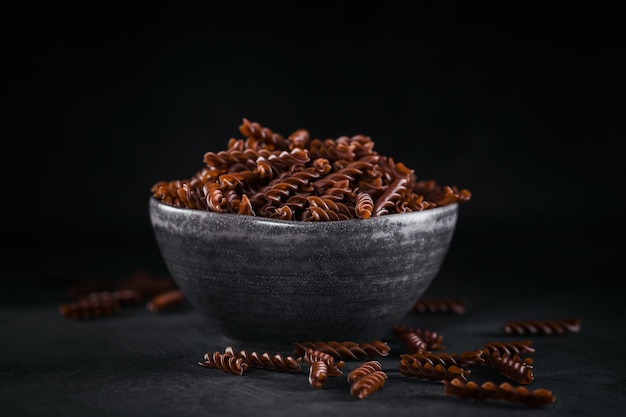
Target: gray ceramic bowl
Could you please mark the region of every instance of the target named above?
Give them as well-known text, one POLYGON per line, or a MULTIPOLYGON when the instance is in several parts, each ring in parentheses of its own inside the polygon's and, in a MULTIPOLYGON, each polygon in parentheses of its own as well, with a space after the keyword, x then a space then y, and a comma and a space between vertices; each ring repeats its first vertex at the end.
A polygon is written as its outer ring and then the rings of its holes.
POLYGON ((418 212, 385 215, 366 219, 320 222, 285 221, 266 218, 171 207, 151 197, 149 203, 150 218, 161 253, 170 273, 192 306, 210 321, 224 337, 225 342, 248 348, 292 349, 294 342, 319 341, 352 341, 360 343, 382 338, 396 322, 404 317, 429 286, 439 271, 450 245, 457 220, 458 203, 418 212))

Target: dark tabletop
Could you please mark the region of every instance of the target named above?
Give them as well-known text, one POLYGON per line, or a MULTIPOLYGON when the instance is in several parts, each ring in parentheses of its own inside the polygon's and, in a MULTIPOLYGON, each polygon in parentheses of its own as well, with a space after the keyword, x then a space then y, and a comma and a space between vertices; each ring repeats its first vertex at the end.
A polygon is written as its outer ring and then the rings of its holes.
MULTIPOLYGON (((534 379, 526 389, 546 388, 554 394, 556 402, 538 408, 496 399, 478 401, 445 394, 443 382, 403 376, 398 370, 399 355, 407 350, 390 331, 384 338, 391 348, 387 357, 377 357, 388 377, 384 386, 361 400, 351 395, 346 373, 366 360, 347 361, 341 377, 330 377, 322 388, 314 388, 308 382, 308 365, 302 364, 302 373, 292 373, 250 368, 241 376, 199 366, 205 353, 225 349, 225 341, 186 303, 168 312, 154 313, 141 306, 123 308, 116 316, 89 320, 72 320, 60 314, 59 305, 67 300, 72 276, 82 279, 126 278, 142 267, 156 276, 167 274, 152 240, 114 245, 103 243, 52 248, 36 262, 26 255, 16 256, 13 270, 5 277, 0 310, 0 403, 5 416, 71 415, 118 416, 197 416, 216 415, 331 416, 384 414, 398 416, 432 415, 479 416, 548 415, 617 416, 626 406, 624 307, 610 264, 624 248, 614 244, 601 245, 591 240, 569 239, 546 244, 540 235, 521 238, 495 234, 487 238, 459 230, 440 273, 423 298, 457 298, 464 301, 465 314, 411 313, 399 323, 433 331, 443 336, 444 352, 452 353, 477 349, 491 341, 531 340, 534 379), (557 335, 506 335, 502 325, 511 319, 580 319, 580 331, 557 335)), ((513 382, 486 368, 476 367, 467 379, 476 381, 513 382)))

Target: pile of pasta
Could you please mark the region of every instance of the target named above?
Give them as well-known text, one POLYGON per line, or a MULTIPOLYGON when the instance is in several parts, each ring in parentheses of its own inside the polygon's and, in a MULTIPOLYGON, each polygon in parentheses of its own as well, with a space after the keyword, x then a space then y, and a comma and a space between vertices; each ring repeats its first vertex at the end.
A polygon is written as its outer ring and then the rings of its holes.
POLYGON ((470 200, 472 194, 466 189, 460 189, 455 186, 442 186, 433 180, 418 180, 413 170, 374 150, 374 142, 366 135, 342 136, 335 139, 312 139, 307 129, 298 129, 286 138, 268 128, 244 118, 239 130, 244 138, 230 138, 226 150, 205 153, 203 159, 205 165, 189 179, 156 182, 151 189, 152 195, 163 203, 176 207, 298 221, 332 221, 369 218, 389 214, 420 211, 455 203, 463 203, 470 200))

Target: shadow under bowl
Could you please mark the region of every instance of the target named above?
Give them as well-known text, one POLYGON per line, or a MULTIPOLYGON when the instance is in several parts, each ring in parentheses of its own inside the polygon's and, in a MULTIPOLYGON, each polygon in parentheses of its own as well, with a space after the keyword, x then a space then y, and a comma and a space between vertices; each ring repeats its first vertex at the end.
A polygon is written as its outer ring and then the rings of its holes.
POLYGON ((367 219, 318 222, 286 221, 267 218, 172 207, 151 197, 149 203, 149 215, 159 248, 169 272, 189 302, 224 337, 224 342, 240 348, 291 351, 295 342, 338 341, 370 342, 385 337, 395 323, 404 317, 429 286, 439 271, 450 246, 457 220, 458 203, 416 212, 385 215, 367 219))

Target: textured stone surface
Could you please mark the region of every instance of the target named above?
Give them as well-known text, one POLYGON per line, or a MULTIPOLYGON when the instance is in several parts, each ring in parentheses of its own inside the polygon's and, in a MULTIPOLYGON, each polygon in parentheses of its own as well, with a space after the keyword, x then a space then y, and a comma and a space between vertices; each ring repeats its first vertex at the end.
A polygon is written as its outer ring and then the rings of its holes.
POLYGON ((388 215, 370 219, 333 222, 307 222, 285 221, 257 217, 174 208, 150 198, 149 211, 157 242, 169 271, 187 297, 190 304, 223 333, 227 340, 246 346, 276 348, 291 346, 293 342, 315 340, 346 340, 365 341, 377 338, 389 330, 391 325, 403 317, 436 277, 450 245, 456 224, 458 208, 457 204, 413 213, 388 215))

